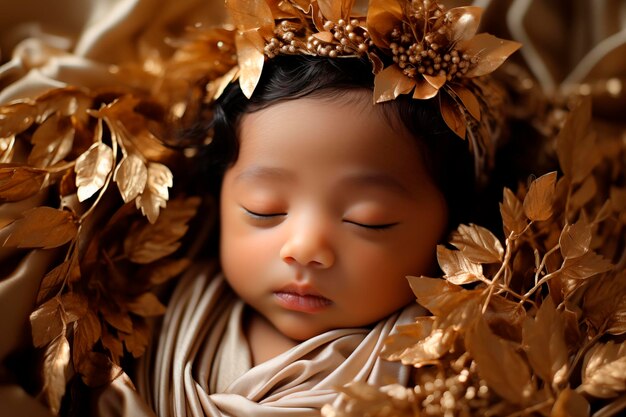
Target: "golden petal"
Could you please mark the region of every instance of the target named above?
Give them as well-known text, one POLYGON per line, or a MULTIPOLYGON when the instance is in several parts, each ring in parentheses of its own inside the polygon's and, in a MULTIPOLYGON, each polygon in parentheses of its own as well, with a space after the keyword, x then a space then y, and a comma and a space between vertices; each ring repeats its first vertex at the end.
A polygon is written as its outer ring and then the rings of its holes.
POLYGON ((465 7, 459 7, 451 9, 446 13, 446 17, 453 22, 451 25, 452 30, 450 34, 450 41, 455 42, 463 41, 471 39, 475 35, 480 23, 481 16, 484 8, 473 6, 467 6, 465 7))
POLYGON ((254 30, 249 32, 237 33, 235 40, 237 48, 237 52, 240 69, 240 76, 239 80, 242 91, 247 98, 250 98, 260 79, 265 58, 263 51, 264 41, 260 34, 254 30))
POLYGON ((403 76, 398 78, 396 86, 394 92, 395 98, 402 94, 407 94, 411 92, 415 86, 415 81, 408 77, 403 75, 403 76))
POLYGON ((413 88, 414 82, 403 74, 397 66, 393 65, 386 68, 378 74, 376 75, 374 83, 374 102, 379 103, 395 99, 400 93, 400 91, 406 91, 407 94, 413 88), (407 81, 412 85, 407 91, 408 86, 407 81))
POLYGON ((459 44, 458 48, 471 57, 475 57, 479 60, 474 64, 465 75, 467 77, 475 77, 484 75, 490 73, 496 69, 513 53, 523 45, 517 42, 500 39, 492 35, 485 33, 481 33, 470 40, 459 44))
MULTIPOLYGON (((292 2, 293 6, 297 8, 304 13, 309 13, 311 8, 311 1, 307 0, 292 0, 292 2)), ((283 2, 282 0, 278 2, 280 3, 284 3, 283 2)))
POLYGON ((437 89, 441 88, 446 82, 447 79, 445 74, 441 74, 434 76, 424 74, 423 77, 430 85, 437 89))
POLYGON ((260 29, 261 33, 272 35, 274 27, 274 18, 270 7, 265 0, 226 0, 226 6, 230 11, 233 22, 238 29, 243 32, 254 29, 260 29))
POLYGON ((457 84, 449 88, 455 96, 461 101, 472 117, 478 121, 480 121, 481 117, 481 111, 479 102, 475 94, 468 89, 458 84, 457 84))
POLYGON ((376 46, 383 48, 388 48, 389 43, 386 39, 395 26, 401 23, 404 17, 401 5, 398 0, 371 0, 369 6, 366 22, 370 36, 376 46))
POLYGON ((447 94, 442 94, 440 97, 440 105, 441 113, 445 122, 451 130, 457 134, 460 138, 465 139, 466 131, 466 125, 462 111, 459 109, 459 105, 452 100, 447 94))
POLYGON ((354 3, 354 0, 317 0, 320 9, 325 18, 331 21, 336 22, 340 19, 348 19, 354 3))
POLYGON ((416 85, 415 90, 413 96, 414 99, 428 99, 432 98, 437 95, 439 89, 435 87, 429 82, 424 78, 422 77, 415 81, 416 85))

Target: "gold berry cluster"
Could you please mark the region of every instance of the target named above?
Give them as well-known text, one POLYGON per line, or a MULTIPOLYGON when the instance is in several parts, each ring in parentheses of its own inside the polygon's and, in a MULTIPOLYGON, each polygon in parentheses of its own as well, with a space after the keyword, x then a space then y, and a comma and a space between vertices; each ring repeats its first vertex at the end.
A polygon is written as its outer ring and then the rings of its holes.
POLYGON ((436 4, 434 10, 426 11, 421 7, 417 8, 413 14, 414 22, 435 22, 431 30, 419 40, 415 37, 417 31, 413 30, 414 24, 404 23, 394 28, 390 35, 391 39, 390 48, 393 56, 393 60, 403 71, 405 75, 414 78, 421 74, 434 76, 445 75, 448 81, 464 74, 468 71, 471 65, 476 63, 476 58, 460 52, 448 40, 449 25, 451 22, 446 19, 443 6, 436 4))
POLYGON ((282 20, 276 27, 274 37, 266 44, 264 52, 270 59, 280 54, 293 54, 302 53, 321 56, 327 56, 333 58, 340 56, 357 56, 365 54, 372 44, 369 34, 362 28, 358 19, 346 20, 341 19, 336 23, 327 20, 324 25, 325 32, 305 36, 305 26, 289 20, 282 20), (306 42, 301 39, 306 38, 306 42))
POLYGON ((492 399, 492 394, 488 387, 486 382, 478 377, 475 364, 473 361, 468 368, 458 369, 458 372, 445 372, 449 375, 435 374, 426 372, 417 378, 417 384, 412 390, 415 400, 419 403, 424 415, 431 416, 466 415, 470 412, 487 408, 492 399))

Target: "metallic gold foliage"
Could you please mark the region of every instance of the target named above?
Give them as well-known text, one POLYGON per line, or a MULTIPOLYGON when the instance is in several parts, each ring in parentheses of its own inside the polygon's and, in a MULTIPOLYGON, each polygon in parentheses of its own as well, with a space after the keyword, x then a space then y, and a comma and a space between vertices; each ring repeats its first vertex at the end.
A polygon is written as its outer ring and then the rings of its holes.
POLYGON ((42 187, 46 177, 46 171, 20 166, 5 166, 0 169, 0 197, 1 201, 19 201, 27 198, 39 192, 42 187))
POLYGON ((444 278, 408 277, 419 304, 432 312, 432 317, 419 317, 414 323, 400 327, 386 342, 382 358, 415 366, 415 373, 410 387, 350 385, 343 389, 340 401, 323 409, 323 416, 459 416, 482 415, 505 416, 539 415, 550 416, 619 416, 626 408, 626 349, 622 335, 626 333, 626 289, 624 233, 626 222, 623 194, 626 151, 623 141, 607 150, 596 143, 588 100, 573 100, 562 123, 563 128, 555 139, 557 154, 564 173, 548 173, 519 188, 517 194, 505 188, 500 209, 503 221, 504 243, 488 230, 475 225, 461 225, 449 238, 454 249, 438 246, 437 255, 444 278), (581 152, 589 152, 590 160, 583 158, 581 152), (389 395, 399 390, 405 390, 403 395, 389 395))
MULTIPOLYGON (((78 375, 89 386, 100 386, 121 374, 119 363, 126 352, 135 357, 142 355, 149 341, 149 328, 145 319, 163 314, 165 307, 153 292, 154 288, 181 273, 189 264, 189 260, 175 255, 201 202, 198 197, 170 196, 176 167, 185 165, 185 152, 165 145, 165 140, 152 132, 171 132, 170 124, 180 127, 184 121, 158 117, 168 112, 159 110, 162 105, 128 91, 91 92, 68 88, 51 91, 35 99, 8 104, 0 108, 0 201, 18 202, 38 194, 51 196, 37 200, 43 205, 26 210, 20 218, 3 223, 3 247, 57 249, 62 256, 43 277, 37 297, 37 305, 30 317, 33 345, 43 351, 41 398, 53 413, 59 413, 67 382, 78 375)), ((198 108, 203 95, 190 97, 185 108, 198 108)))
MULTIPOLYGON (((182 253, 201 200, 187 194, 179 181, 196 149, 175 134, 212 118, 210 104, 236 79, 248 97, 253 93, 266 60, 281 54, 302 54, 333 57, 368 57, 375 75, 374 102, 388 101, 405 94, 417 99, 436 98, 449 129, 467 140, 478 166, 489 163, 495 151, 488 138, 503 115, 497 111, 505 97, 497 85, 480 79, 497 68, 521 45, 477 33, 482 12, 476 7, 445 8, 430 0, 371 0, 366 17, 354 12, 352 0, 228 0, 235 28, 191 28, 183 39, 171 41, 176 50, 171 59, 157 57, 140 65, 115 68, 137 88, 95 92, 70 88, 56 89, 39 97, 0 106, 0 202, 19 202, 41 194, 37 207, 23 213, 23 218, 0 222, 6 248, 54 248, 60 256, 44 275, 30 320, 33 343, 43 353, 41 399, 57 414, 69 379, 78 378, 91 387, 99 387, 122 375, 122 357, 143 355, 151 337, 147 319, 165 310, 155 288, 182 273, 193 262, 182 253)), ((436 249, 443 278, 408 277, 418 302, 433 314, 399 328, 388 340, 381 356, 415 367, 408 385, 372 386, 359 382, 338 389, 343 393, 337 403, 323 407, 324 416, 560 416, 619 415, 626 407, 626 347, 626 287, 625 256, 626 209, 625 148, 623 138, 610 138, 592 124, 590 99, 556 106, 546 119, 558 119, 558 129, 551 125, 540 131, 553 133, 560 172, 549 173, 513 190, 505 189, 500 207, 504 238, 478 225, 461 225, 450 237, 450 245, 436 249)), ((211 132, 200 143, 211 142, 211 132)))
POLYGON ((75 217, 70 212, 63 210, 59 210, 49 207, 44 206, 31 209, 24 213, 22 218, 6 226, 10 228, 10 234, 3 244, 8 247, 31 248, 52 248, 62 246, 74 238, 78 230, 75 217))

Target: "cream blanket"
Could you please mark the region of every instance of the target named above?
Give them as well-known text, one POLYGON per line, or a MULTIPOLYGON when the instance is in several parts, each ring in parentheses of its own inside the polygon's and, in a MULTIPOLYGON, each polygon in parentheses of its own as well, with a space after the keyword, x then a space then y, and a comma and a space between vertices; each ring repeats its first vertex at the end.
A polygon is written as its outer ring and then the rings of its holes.
MULTIPOLYGON (((396 325, 408 323, 425 311, 416 304, 379 322, 371 329, 360 328, 332 330, 302 343, 278 356, 257 366, 252 367, 250 350, 242 330, 243 302, 234 295, 221 276, 211 276, 208 269, 199 264, 182 278, 171 299, 158 342, 146 357, 143 369, 138 378, 138 388, 159 416, 316 416, 323 405, 334 401, 338 395, 336 388, 352 381, 365 381, 375 384, 398 382, 405 385, 410 371, 400 364, 384 361, 378 357, 385 339, 396 325)), ((129 393, 121 379, 113 385, 118 388, 117 393, 108 392, 101 396, 98 403, 99 413, 107 415, 127 414, 136 416, 143 407, 129 393)))

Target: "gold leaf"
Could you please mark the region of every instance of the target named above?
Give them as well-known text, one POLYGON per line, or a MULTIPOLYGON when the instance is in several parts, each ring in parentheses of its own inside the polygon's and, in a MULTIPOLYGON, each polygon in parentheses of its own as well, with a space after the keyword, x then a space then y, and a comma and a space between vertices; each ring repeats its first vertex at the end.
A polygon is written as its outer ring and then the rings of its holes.
POLYGON ((69 274, 70 265, 70 261, 68 260, 62 263, 56 267, 46 274, 42 280, 37 297, 37 303, 40 303, 46 300, 51 293, 59 290, 61 284, 69 274))
POLYGON ((75 130, 69 117, 61 117, 55 114, 44 121, 35 131, 31 140, 34 146, 27 160, 29 165, 40 168, 51 166, 62 160, 68 155, 72 148, 75 130))
POLYGON ((101 340, 104 347, 110 352, 112 361, 117 364, 119 364, 119 360, 123 355, 124 351, 122 342, 117 338, 107 331, 106 332, 106 327, 102 327, 102 333, 101 340))
POLYGON ((489 388, 508 401, 516 405, 523 406, 532 395, 534 390, 529 369, 522 357, 517 353, 511 343, 494 335, 484 320, 479 319, 466 335, 466 347, 476 362, 479 375, 486 381, 489 388))
POLYGON ((443 74, 439 74, 434 76, 426 74, 421 75, 427 83, 437 90, 438 90, 445 84, 447 79, 445 75, 443 74))
POLYGON ((90 309, 88 309, 85 314, 76 321, 73 326, 73 349, 72 351, 74 367, 79 368, 81 363, 93 347, 96 342, 100 339, 102 332, 100 321, 95 313, 90 309))
POLYGON ((5 138, 21 133, 29 128, 35 121, 36 109, 32 102, 27 101, 23 101, 0 106, 0 137, 5 138))
POLYGON ((558 133, 556 142, 557 150, 557 154, 560 166, 565 176, 570 178, 572 183, 576 184, 586 179, 589 173, 597 161, 597 150, 594 144, 595 140, 594 136, 589 134, 592 114, 591 109, 591 97, 581 97, 576 103, 568 115, 563 126, 558 133))
POLYGON ((124 243, 124 251, 129 260, 136 263, 147 264, 155 261, 173 253, 180 247, 180 240, 188 230, 187 222, 195 216, 201 200, 195 196, 190 198, 173 200, 153 224, 137 223, 133 226, 124 243))
POLYGON ((480 105, 478 100, 475 94, 468 89, 458 84, 450 88, 453 94, 456 95, 473 118, 480 122, 481 116, 480 105))
POLYGON ((570 203, 572 208, 576 209, 581 208, 590 201, 596 195, 597 191, 597 186, 596 179, 592 176, 588 176, 583 182, 579 189, 573 193, 570 199, 570 203))
MULTIPOLYGON (((139 99, 131 95, 124 95, 113 102, 97 111, 89 111, 92 116, 104 120, 109 128, 113 141, 121 144, 126 151, 130 153, 139 153, 149 160, 156 162, 165 162, 173 160, 177 151, 163 145, 162 141, 155 137, 150 128, 150 120, 144 115, 137 112, 137 107, 155 105, 149 102, 143 102, 139 99)), ((97 142, 100 133, 96 130, 95 139, 97 142)))
POLYGON ((433 364, 435 360, 439 359, 448 352, 453 345, 457 334, 452 327, 445 329, 434 329, 425 337, 413 344, 408 346, 402 351, 387 357, 381 353, 381 357, 390 360, 400 360, 402 364, 417 367, 433 364))
POLYGON ((476 77, 488 74, 492 72, 496 69, 513 53, 522 46, 520 43, 501 39, 486 33, 481 33, 469 40, 457 43, 458 49, 472 57, 477 57, 477 63, 469 69, 465 75, 467 77, 476 77))
POLYGON ((149 329, 147 325, 142 321, 134 326, 134 331, 130 334, 125 334, 121 335, 121 339, 126 347, 126 350, 132 354, 135 359, 143 355, 149 342, 149 329))
MULTIPOLYGON (((434 97, 438 94, 439 89, 433 86, 425 77, 421 77, 414 81, 415 85, 415 89, 413 93, 413 99, 429 99, 434 97)), ((409 78, 403 75, 407 79, 409 78)))
POLYGON ((43 185, 47 175, 48 174, 44 171, 28 167, 2 167, 0 170, 0 200, 11 202, 23 200, 39 192, 43 185))
POLYGON ((134 154, 130 154, 123 158, 116 168, 114 173, 113 180, 117 183, 119 191, 125 203, 133 200, 144 191, 148 178, 148 169, 142 159, 134 154))
POLYGON ((16 140, 15 139, 15 135, 12 135, 8 137, 0 137, 0 163, 9 163, 13 158, 16 140))
POLYGON ((477 263, 496 263, 501 262, 504 252, 503 248, 498 238, 485 228, 474 224, 467 225, 461 224, 451 236, 450 243, 462 251, 463 255, 472 262, 477 263))
POLYGON ((261 35, 255 30, 243 32, 237 33, 235 39, 237 49, 238 61, 240 69, 240 75, 239 79, 241 90, 247 98, 251 97, 260 79, 265 60, 265 56, 263 52, 264 45, 264 41, 261 35))
POLYGON ((592 237, 592 229, 584 215, 579 220, 579 221, 572 225, 566 225, 563 229, 559 239, 559 242, 563 258, 576 258, 588 253, 592 237))
POLYGON ((57 337, 46 349, 43 367, 43 383, 42 394, 46 402, 49 406, 53 414, 58 414, 60 410, 61 400, 65 392, 69 368, 70 352, 69 342, 63 333, 57 337))
POLYGON ((69 292, 61 296, 60 302, 67 316, 66 321, 67 324, 75 322, 88 313, 88 302, 85 296, 81 294, 74 292, 69 292))
POLYGON ((393 100, 404 91, 409 93, 415 84, 403 74, 397 66, 393 65, 386 68, 375 76, 374 85, 374 102, 377 103, 393 100), (408 82, 412 86, 406 91, 408 87, 408 82))
POLYGON ((89 96, 79 89, 74 87, 69 87, 65 88, 59 88, 53 89, 43 94, 36 99, 36 106, 37 122, 47 119, 50 115, 55 114, 64 117, 74 116, 75 117, 86 117, 86 110, 91 106, 92 100, 89 96))
POLYGON ((509 340, 522 341, 522 329, 523 323, 527 317, 526 310, 516 302, 504 298, 500 296, 494 296, 490 298, 487 310, 484 312, 483 316, 489 325, 490 329, 499 336, 509 340))
POLYGON ((354 0, 316 0, 322 13, 326 19, 337 23, 340 19, 348 20, 350 16, 354 2, 354 0))
POLYGON ((390 46, 387 40, 388 36, 393 30, 397 24, 403 21, 404 15, 400 2, 395 0, 391 1, 387 0, 370 0, 367 13, 366 24, 371 38, 376 46, 386 49, 390 46))
POLYGON ((158 299, 154 293, 147 292, 132 300, 127 303, 128 309, 132 312, 140 316, 145 317, 149 317, 158 316, 164 314, 165 308, 161 302, 158 299))
POLYGON ((330 43, 334 41, 334 35, 329 31, 326 31, 317 33, 311 35, 315 38, 327 43, 330 43))
POLYGON ((414 277, 409 276, 407 278, 411 287, 417 298, 418 303, 432 312, 435 316, 444 317, 459 304, 472 297, 471 292, 463 289, 462 287, 452 284, 447 281, 438 278, 414 277))
POLYGON ((132 332, 132 321, 129 315, 126 313, 114 308, 110 308, 105 305, 101 305, 101 311, 102 315, 106 322, 107 322, 117 329, 122 331, 128 333, 132 332))
POLYGON ((557 386, 564 382, 568 369, 568 362, 569 358, 568 349, 565 339, 565 322, 556 309, 551 297, 546 297, 538 311, 535 318, 527 318, 523 328, 523 345, 530 363, 535 373, 548 383, 557 386))
POLYGON ((591 250, 582 256, 575 258, 567 258, 564 262, 561 272, 565 278, 580 280, 588 278, 597 274, 609 271, 613 268, 611 262, 591 250))
POLYGON ((512 191, 508 188, 504 188, 503 195, 503 201, 500 205, 500 211, 503 221, 503 226, 506 233, 508 236, 511 232, 518 234, 524 230, 527 224, 525 215, 522 204, 512 191))
POLYGON ((553 203, 555 192, 557 172, 551 172, 540 177, 532 182, 523 204, 525 214, 531 221, 543 221, 548 219, 552 216, 553 210, 553 203))
POLYGON ((124 373, 121 367, 115 364, 103 353, 90 352, 80 364, 78 370, 82 376, 83 381, 88 387, 97 388, 106 385, 124 373))
POLYGON ((147 167, 148 173, 147 186, 141 195, 136 198, 136 205, 148 219, 151 223, 155 223, 159 215, 160 208, 165 208, 169 195, 168 188, 173 186, 173 176, 168 167, 160 163, 150 162, 147 167))
POLYGON ((620 188, 612 186, 610 190, 610 199, 613 210, 617 213, 621 213, 626 211, 626 188, 620 188))
POLYGON ((141 270, 140 275, 146 275, 146 281, 153 285, 159 285, 177 276, 185 270, 192 262, 188 259, 161 259, 147 266, 145 269, 141 270))
POLYGON ((224 3, 229 10, 234 23, 239 31, 241 32, 253 29, 261 29, 270 35, 273 31, 274 25, 274 20, 271 9, 266 1, 259 0, 255 1, 245 0, 228 0, 224 3))
POLYGON ((70 212, 43 206, 31 209, 25 212, 22 219, 15 221, 12 225, 11 233, 2 246, 25 248, 43 248, 47 249, 61 246, 75 238, 78 230, 74 217, 70 212))
POLYGON ((437 245, 437 259, 440 266, 445 274, 445 278, 450 282, 456 285, 461 285, 479 281, 482 276, 482 265, 471 261, 460 251, 449 250, 442 245, 437 245))
POLYGON ((619 335, 626 333, 626 272, 622 271, 620 273, 614 274, 608 274, 592 281, 585 292, 582 307, 584 313, 583 317, 588 326, 596 332, 606 331, 607 333, 619 335))
POLYGON ((107 145, 101 142, 96 142, 88 150, 77 158, 75 167, 77 192, 79 201, 84 201, 92 196, 103 187, 112 169, 114 156, 111 148, 107 145))
POLYGON ((598 344, 591 348, 585 356, 583 363, 582 383, 580 388, 591 395, 601 398, 611 398, 616 396, 620 393, 626 391, 626 343, 615 344, 612 340, 605 344, 598 344))
POLYGON ((565 388, 559 395, 554 404, 551 412, 550 417, 588 417, 590 414, 590 405, 588 401, 584 396, 569 388, 565 388))
POLYGON ((464 119, 463 114, 456 103, 446 94, 442 94, 439 96, 440 100, 440 111, 447 126, 462 139, 465 139, 467 126, 464 119))
POLYGON ((451 31, 449 38, 454 43, 471 39, 475 35, 479 25, 483 10, 481 7, 470 6, 453 8, 446 12, 446 19, 454 23, 450 25, 451 31))
POLYGON ((383 349, 380 356, 390 361, 400 360, 404 351, 414 346, 415 344, 424 339, 431 333, 434 321, 434 317, 417 317, 414 323, 406 325, 399 325, 394 333, 387 337, 385 340, 383 349))
POLYGON ((32 332, 33 343, 35 347, 42 347, 65 333, 66 323, 64 312, 61 307, 59 298, 55 297, 45 303, 35 310, 30 316, 30 320, 32 332))

